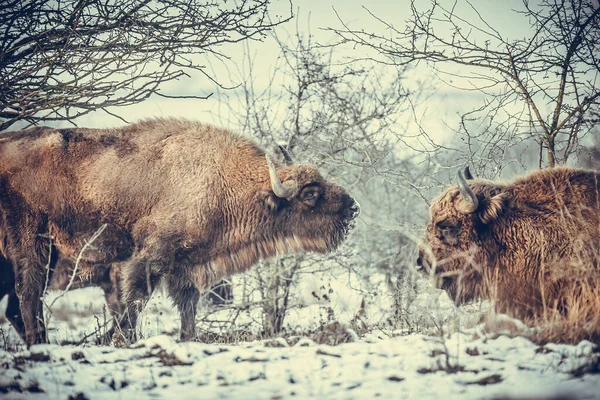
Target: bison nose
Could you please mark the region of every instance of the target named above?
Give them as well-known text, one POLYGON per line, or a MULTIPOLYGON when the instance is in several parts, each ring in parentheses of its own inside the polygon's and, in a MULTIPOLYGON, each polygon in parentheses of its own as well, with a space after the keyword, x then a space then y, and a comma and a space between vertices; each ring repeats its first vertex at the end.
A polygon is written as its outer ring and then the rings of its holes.
POLYGON ((350 196, 347 196, 344 200, 345 205, 344 210, 344 215, 347 219, 351 220, 357 218, 359 215, 361 210, 358 202, 350 196))

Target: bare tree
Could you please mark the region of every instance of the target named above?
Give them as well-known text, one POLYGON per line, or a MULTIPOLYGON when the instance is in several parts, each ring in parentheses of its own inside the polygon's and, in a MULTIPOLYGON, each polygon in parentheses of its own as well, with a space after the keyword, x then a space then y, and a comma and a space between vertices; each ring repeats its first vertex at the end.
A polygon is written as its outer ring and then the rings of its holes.
POLYGON ((153 95, 181 98, 207 98, 211 93, 165 93, 160 90, 166 83, 197 73, 216 83, 215 78, 205 70, 206 56, 224 58, 221 46, 249 39, 262 39, 271 28, 291 18, 291 13, 274 21, 269 18, 270 0, 244 0, 227 3, 214 0, 174 0, 162 1, 140 0, 8 0, 0 10, 0 130, 6 129, 18 121, 25 121, 29 126, 43 121, 72 121, 78 117, 99 109, 114 115, 108 108, 139 103, 153 95))
POLYGON ((445 76, 449 84, 462 89, 481 93, 484 97, 481 107, 463 116, 460 130, 468 136, 469 152, 496 150, 502 141, 533 139, 539 144, 540 168, 543 163, 543 152, 546 152, 545 164, 550 167, 566 162, 577 149, 579 140, 597 124, 598 109, 600 104, 600 8, 596 0, 543 0, 534 6, 527 0, 523 0, 523 9, 514 16, 531 25, 529 37, 509 39, 510 32, 502 33, 494 27, 493 21, 486 21, 470 1, 454 1, 432 0, 426 10, 420 3, 413 0, 411 4, 412 13, 404 29, 398 29, 390 22, 373 15, 386 30, 386 34, 345 27, 334 30, 343 41, 375 50, 379 62, 400 65, 423 62, 433 67, 439 76, 445 76), (483 120, 490 124, 475 134, 469 132, 468 121, 483 120))

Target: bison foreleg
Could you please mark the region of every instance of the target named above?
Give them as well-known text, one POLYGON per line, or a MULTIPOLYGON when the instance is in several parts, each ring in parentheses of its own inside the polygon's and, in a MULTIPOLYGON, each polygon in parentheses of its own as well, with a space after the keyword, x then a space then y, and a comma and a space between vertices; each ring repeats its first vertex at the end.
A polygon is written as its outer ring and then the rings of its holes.
POLYGON ((104 276, 100 285, 104 292, 106 304, 112 318, 112 325, 106 334, 108 341, 114 336, 116 328, 118 327, 126 308, 124 304, 123 299, 120 282, 119 264, 113 264, 108 271, 108 276, 104 276))
POLYGON ((143 259, 133 260, 123 267, 122 285, 122 297, 125 308, 118 325, 114 338, 117 343, 124 339, 132 344, 136 339, 136 326, 138 314, 142 311, 158 283, 165 272, 165 264, 154 261, 150 261, 143 259))
POLYGON ((181 321, 180 339, 183 341, 189 341, 195 339, 196 335, 195 329, 196 321, 196 309, 200 296, 199 290, 195 287, 190 285, 186 280, 175 275, 169 275, 167 279, 168 289, 169 295, 179 310, 181 321))

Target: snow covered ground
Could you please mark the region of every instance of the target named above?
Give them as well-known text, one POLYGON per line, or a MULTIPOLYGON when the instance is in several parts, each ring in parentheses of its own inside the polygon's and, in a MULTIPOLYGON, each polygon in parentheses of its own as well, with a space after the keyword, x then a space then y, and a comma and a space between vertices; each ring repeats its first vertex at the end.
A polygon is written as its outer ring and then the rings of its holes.
MULTIPOLYGON (((233 345, 176 342, 168 333, 176 333, 178 322, 176 316, 158 298, 143 316, 147 338, 126 349, 88 344, 80 345, 37 345, 26 351, 5 320, 0 326, 0 358, 0 398, 13 399, 147 399, 320 399, 407 398, 411 399, 548 398, 600 399, 600 350, 587 341, 576 345, 537 345, 523 338, 483 334, 480 327, 442 336, 415 334, 395 336, 391 332, 375 331, 353 342, 332 346, 316 343, 310 339, 299 337, 238 343, 233 345)), ((90 334, 102 319, 102 296, 94 288, 67 294, 56 302, 51 328, 51 342, 76 341, 90 334)))
POLYGON ((163 335, 141 341, 129 349, 93 346, 85 347, 41 345, 16 353, 0 352, 1 373, 0 382, 5 398, 49 398, 130 399, 153 398, 186 399, 258 399, 309 398, 326 399, 405 398, 422 399, 453 398, 460 399, 517 397, 522 398, 600 398, 600 375, 584 373, 593 356, 593 345, 583 342, 576 346, 555 345, 537 346, 522 338, 473 339, 463 334, 456 334, 443 340, 416 334, 392 338, 369 337, 358 342, 334 346, 318 345, 307 339, 301 339, 292 346, 283 339, 231 345, 212 345, 197 343, 176 343, 171 337, 163 335))

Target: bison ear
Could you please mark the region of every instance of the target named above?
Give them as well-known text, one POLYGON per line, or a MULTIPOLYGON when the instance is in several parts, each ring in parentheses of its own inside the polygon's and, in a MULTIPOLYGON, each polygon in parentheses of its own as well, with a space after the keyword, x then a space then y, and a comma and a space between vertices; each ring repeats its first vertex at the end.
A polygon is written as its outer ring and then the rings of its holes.
POLYGON ((478 214, 481 221, 485 224, 491 224, 505 211, 508 201, 507 195, 503 193, 500 193, 493 196, 487 196, 482 199, 480 203, 478 214))
POLYGON ((284 204, 286 200, 279 197, 274 194, 273 191, 260 191, 257 196, 258 202, 262 205, 264 209, 272 213, 276 213, 283 208, 284 204))

